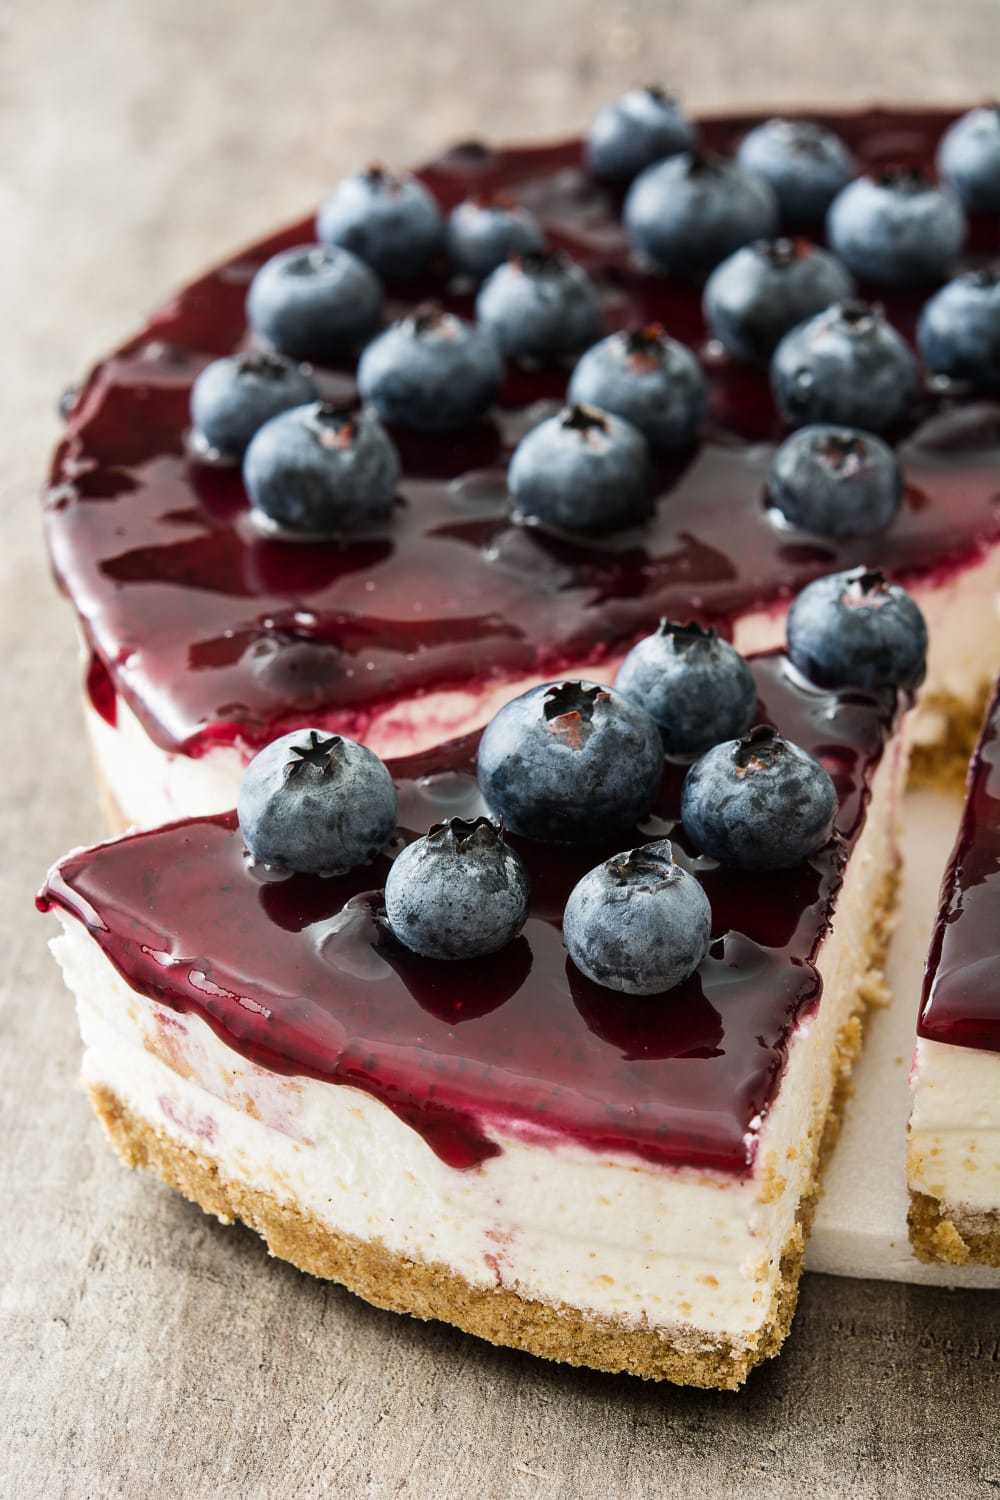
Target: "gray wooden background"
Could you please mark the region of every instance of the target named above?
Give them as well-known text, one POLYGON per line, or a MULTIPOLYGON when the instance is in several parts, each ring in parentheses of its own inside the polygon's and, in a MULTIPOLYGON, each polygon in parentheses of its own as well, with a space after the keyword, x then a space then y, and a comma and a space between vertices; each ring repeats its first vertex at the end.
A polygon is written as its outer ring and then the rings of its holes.
POLYGON ((0 900, 0 1216, 0 1495, 34 1497, 382 1496, 645 1500, 649 1497, 971 1497, 999 1491, 1000 1311, 997 1298, 809 1277, 787 1353, 739 1395, 685 1392, 555 1367, 385 1314, 268 1260, 253 1235, 216 1225, 157 1185, 117 1167, 77 1087, 78 1046, 70 1004, 44 949, 48 933, 30 897, 52 857, 101 833, 76 706, 77 680, 69 611, 50 589, 39 536, 37 495, 56 430, 58 390, 201 266, 314 202, 343 171, 373 157, 406 164, 454 138, 551 136, 581 127, 599 104, 629 83, 664 78, 696 109, 881 99, 980 100, 998 89, 1000 18, 998 0, 638 0, 289 0, 0 0, 0 659, 3 663, 0 900))

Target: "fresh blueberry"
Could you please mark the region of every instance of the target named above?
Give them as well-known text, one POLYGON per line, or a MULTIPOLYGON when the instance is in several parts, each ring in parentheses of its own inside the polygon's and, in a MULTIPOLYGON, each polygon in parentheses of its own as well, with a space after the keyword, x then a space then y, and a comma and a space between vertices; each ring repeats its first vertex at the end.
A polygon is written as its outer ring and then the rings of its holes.
POLYGON ((545 235, 537 219, 507 194, 495 193, 469 197, 453 209, 448 220, 447 237, 449 257, 454 268, 477 281, 481 280, 512 255, 539 254, 545 250, 545 235))
POLYGON ((737 160, 741 167, 767 179, 776 195, 784 222, 796 226, 809 226, 822 223, 831 201, 856 173, 856 163, 845 143, 831 130, 813 122, 773 118, 750 130, 738 147, 737 160))
POLYGON ((711 910, 707 895, 697 879, 674 862, 670 842, 663 839, 616 855, 584 876, 569 895, 563 919, 563 937, 572 960, 585 975, 601 986, 633 995, 649 995, 674 988, 690 976, 706 954, 711 932, 711 910))
POLYGON ((768 182, 721 158, 692 154, 675 156, 646 168, 632 185, 625 202, 624 221, 631 244, 659 270, 691 276, 712 269, 741 245, 777 234, 779 218, 777 201, 768 182))
POLYGON ((918 345, 925 361, 935 373, 969 383, 983 390, 1000 391, 1000 261, 991 266, 969 272, 944 286, 925 305, 918 327, 918 345))
POLYGON ((359 392, 384 421, 424 432, 443 432, 460 428, 476 420, 495 399, 504 376, 503 361, 493 341, 477 327, 428 304, 382 333, 363 353, 356 373, 359 392))
POLYGON ((918 285, 939 280, 951 271, 964 245, 966 226, 960 203, 951 191, 937 185, 919 170, 888 170, 877 175, 858 178, 843 189, 831 205, 827 220, 827 237, 832 248, 859 279, 886 286, 918 285))
POLYGON ((892 449, 875 435, 851 427, 817 424, 798 429, 778 448, 771 466, 768 487, 770 500, 789 523, 815 533, 837 538, 864 535, 884 530, 899 511, 903 488, 900 468, 892 449))
POLYGON ((880 431, 904 415, 917 386, 917 368, 910 350, 876 305, 853 301, 835 304, 785 335, 775 351, 771 367, 771 383, 777 404, 788 421, 796 424, 828 422, 880 431))
POLYGON ((799 670, 823 687, 889 688, 915 689, 924 678, 928 637, 924 616, 911 596, 898 585, 887 582, 880 572, 860 567, 817 579, 798 594, 788 614, 786 628, 790 658, 799 670))
POLYGON ((655 633, 639 641, 626 656, 616 676, 615 689, 642 706, 659 725, 666 755, 681 757, 698 756, 717 743, 743 734, 753 721, 757 698, 756 684, 746 661, 730 644, 720 639, 715 630, 693 622, 682 624, 664 619, 655 633))
POLYGON ((252 507, 266 520, 284 531, 315 537, 345 535, 385 519, 391 510, 400 471, 396 449, 380 424, 370 413, 328 403, 314 403, 279 415, 264 425, 252 440, 244 457, 243 478, 252 507))
POLYGON ((596 408, 573 405, 529 431, 515 450, 508 469, 508 487, 519 515, 566 531, 601 533, 637 524, 647 519, 652 509, 652 468, 646 443, 640 432, 624 419, 596 408))
POLYGON ((407 173, 391 173, 379 166, 372 166, 342 180, 323 204, 317 217, 317 236, 324 245, 343 247, 357 255, 387 281, 407 280, 419 275, 443 241, 443 222, 435 197, 418 179, 407 173))
POLYGON ((711 331, 731 354, 750 362, 766 364, 786 332, 835 302, 852 296, 854 288, 851 276, 833 255, 802 240, 782 239, 756 242, 735 251, 710 274, 704 292, 704 314, 711 331))
POLYGON ((247 315, 253 330, 281 351, 297 359, 333 360, 351 352, 372 336, 381 321, 382 289, 367 265, 345 249, 301 246, 276 254, 262 266, 253 279, 247 297, 247 315))
POLYGON ((707 402, 706 380, 696 357, 685 345, 667 336, 660 324, 652 324, 616 332, 585 351, 575 368, 567 391, 570 402, 580 405, 593 406, 626 419, 634 425, 654 448, 667 450, 685 446, 693 441, 704 415, 707 402))
POLYGON ((682 790, 681 813, 685 830, 700 851, 724 864, 746 869, 774 870, 793 867, 820 848, 831 837, 837 806, 836 790, 828 773, 811 755, 769 726, 759 725, 742 737, 715 746, 688 770, 682 790))
POLYGON ((398 941, 425 958, 450 960, 480 957, 499 951, 519 934, 527 918, 531 882, 521 858, 505 842, 501 828, 483 816, 470 822, 456 817, 433 826, 426 836, 408 845, 393 862, 385 887, 386 917, 398 941))
POLYGON ((597 288, 582 267, 562 253, 514 255, 491 273, 479 291, 476 303, 477 319, 507 357, 541 360, 575 353, 599 337, 601 330, 601 311, 597 288))
POLYGON ((982 214, 1000 214, 1000 106, 994 105, 972 110, 955 121, 944 134, 938 150, 937 164, 940 173, 971 212, 982 214))
POLYGON ((680 110, 675 100, 657 87, 632 89, 599 111, 589 130, 585 147, 585 159, 588 169, 595 175, 616 185, 627 185, 647 166, 681 152, 691 151, 695 144, 695 128, 680 110))
POLYGON ((627 830, 648 814, 659 786, 664 758, 658 727, 644 709, 610 688, 587 682, 567 681, 534 687, 503 706, 484 729, 478 753, 478 780, 486 801, 511 832, 538 840, 591 841, 627 830))
POLYGON ((258 429, 268 420, 284 411, 317 400, 318 393, 313 380, 298 365, 276 353, 265 351, 253 351, 217 359, 201 371, 194 384, 191 395, 191 417, 194 428, 210 448, 227 457, 239 458, 258 429))
POLYGON ((317 729, 299 729, 272 742, 250 761, 239 790, 237 812, 242 836, 254 860, 269 867, 308 873, 335 873, 354 868, 380 854, 394 832, 397 819, 397 797, 392 778, 382 761, 370 750, 349 739, 317 729))

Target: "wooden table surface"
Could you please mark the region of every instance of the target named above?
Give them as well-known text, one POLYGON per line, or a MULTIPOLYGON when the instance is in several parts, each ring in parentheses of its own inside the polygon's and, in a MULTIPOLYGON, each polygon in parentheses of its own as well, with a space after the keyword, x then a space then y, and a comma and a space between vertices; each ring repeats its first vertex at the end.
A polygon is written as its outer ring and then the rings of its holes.
POLYGON ((551 136, 581 127, 599 104, 628 84, 663 77, 696 109, 864 100, 979 100, 997 89, 1000 12, 995 0, 894 0, 873 8, 859 0, 650 0, 629 4, 532 0, 297 0, 287 5, 211 0, 9 0, 0 9, 0 369, 4 460, 0 476, 0 650, 5 679, 0 937, 2 1207, 0 1495, 59 1497, 346 1496, 497 1497, 879 1497, 996 1495, 999 1485, 1000 1312, 997 1297, 808 1277, 787 1352, 738 1395, 682 1391, 557 1367, 385 1313, 269 1259, 253 1234, 216 1225, 152 1180, 122 1170, 106 1145, 77 1085, 79 1047, 70 1001, 44 948, 50 930, 31 910, 31 895, 51 858, 102 833, 76 704, 78 678, 69 607, 49 587, 36 499, 57 429, 57 393, 169 291, 213 259, 313 203, 342 172, 366 160, 417 161, 454 138, 551 136))

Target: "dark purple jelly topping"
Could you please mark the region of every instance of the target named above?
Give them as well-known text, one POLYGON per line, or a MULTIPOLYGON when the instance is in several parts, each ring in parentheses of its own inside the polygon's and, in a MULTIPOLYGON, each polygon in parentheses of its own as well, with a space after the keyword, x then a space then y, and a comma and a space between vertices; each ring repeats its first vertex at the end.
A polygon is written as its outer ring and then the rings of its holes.
MULTIPOLYGON (((893 697, 819 690, 803 682, 777 653, 754 659, 760 717, 816 756, 833 776, 840 802, 835 836, 821 851, 792 871, 746 874, 693 857, 677 819, 683 767, 668 766, 653 816, 608 843, 581 848, 510 839, 528 866, 532 888, 531 914, 521 937, 488 959, 447 963, 418 958, 398 944, 379 917, 387 858, 334 879, 300 875, 266 881, 248 865, 234 813, 189 820, 67 857, 38 899, 42 909, 62 908, 81 920, 132 988, 180 1011, 198 1013, 239 1054, 275 1072, 355 1085, 385 1103, 453 1167, 471 1166, 498 1152, 490 1131, 505 1126, 667 1165, 692 1165, 742 1176, 752 1168, 759 1125, 776 1093, 793 1028, 820 1000, 816 962, 851 848, 863 824, 871 777, 894 719, 893 697), (587 869, 621 851, 669 836, 678 861, 698 872, 713 907, 712 947, 693 977, 671 992, 639 1000, 597 987, 569 963, 559 931, 566 898, 587 869)), ((401 829, 406 840, 451 817, 473 819, 483 811, 474 777, 475 735, 391 764, 399 788, 401 829)))
MULTIPOLYGON (((375 709, 430 690, 539 673, 556 676, 572 663, 599 662, 655 629, 660 617, 699 618, 730 636, 734 617, 757 606, 780 605, 814 576, 874 560, 903 583, 963 567, 1000 537, 1000 420, 962 423, 963 408, 926 394, 897 438, 907 483, 902 511, 884 539, 835 542, 776 527, 765 502, 766 479, 780 425, 763 372, 706 352, 711 388, 709 423, 701 445, 660 463, 656 514, 643 529, 587 543, 519 526, 509 518, 503 470, 520 435, 563 403, 568 371, 510 369, 497 407, 474 428, 444 437, 394 433, 404 463, 398 505, 389 524, 347 545, 291 542, 264 535, 250 522, 239 471, 201 462, 186 443, 190 387, 210 359, 249 346, 243 299, 254 270, 273 252, 314 237, 307 220, 248 250, 186 289, 92 374, 74 406, 55 463, 46 515, 56 574, 77 608, 89 644, 158 745, 195 753, 220 740, 253 746, 302 723, 317 722, 363 738, 375 709)), ((446 211, 472 193, 508 191, 540 218, 550 245, 579 259, 601 288, 606 328, 657 323, 699 350, 705 343, 700 287, 640 272, 628 256, 615 195, 584 175, 578 141, 534 149, 450 152, 420 174, 446 211)), ((949 115, 871 112, 827 118, 869 170, 900 160, 930 163, 949 115)), ((428 299, 472 317, 472 296, 456 292, 441 264, 404 292, 390 287, 389 317, 409 312, 428 299)), ((729 151, 756 119, 706 121, 701 136, 710 151, 729 151)), ((985 262, 1000 253, 1000 222, 973 224, 969 263, 985 262)), ((921 297, 880 292, 894 323, 911 336, 921 297)), ((352 370, 319 370, 324 396, 354 399, 352 370)))
POLYGON ((1000 682, 998 678, 980 738, 970 765, 965 806, 957 840, 942 884, 941 903, 926 970, 918 1036, 937 1041, 1000 1053, 1000 682))

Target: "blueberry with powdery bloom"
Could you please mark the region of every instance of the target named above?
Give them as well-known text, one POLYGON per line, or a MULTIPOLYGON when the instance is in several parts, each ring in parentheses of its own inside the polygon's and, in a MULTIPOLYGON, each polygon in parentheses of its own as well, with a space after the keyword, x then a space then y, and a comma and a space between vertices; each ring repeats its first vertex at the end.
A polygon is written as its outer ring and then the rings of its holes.
POLYGON ((789 523, 815 533, 836 538, 865 535, 884 530, 895 518, 901 503, 903 488, 901 471, 893 450, 877 436, 855 428, 817 423, 797 430, 780 446, 772 462, 768 483, 769 499, 789 523))
POLYGON ((591 124, 585 144, 584 156, 587 167, 594 175, 616 185, 628 185, 645 166, 694 148, 696 135, 694 124, 684 116, 675 100, 657 86, 632 89, 601 109, 591 124))
POLYGON ((689 277, 710 270, 743 244, 775 236, 779 226, 778 203, 768 182, 723 158, 698 154, 681 154, 647 168, 634 182, 625 201, 624 222, 631 245, 658 270, 689 277))
POLYGON ((199 373, 191 392, 191 417, 194 428, 210 448, 229 458, 239 458, 258 429, 268 420, 284 411, 317 400, 318 391, 312 378, 295 363, 274 351, 250 351, 214 360, 199 373))
POLYGON ((520 517, 571 532, 600 533, 641 523, 648 518, 652 507, 652 466, 642 433, 625 420, 592 407, 572 406, 531 430, 519 443, 508 467, 508 485, 516 512, 520 517))
POLYGON ((803 240, 780 239, 755 242, 736 251, 714 270, 706 283, 703 301, 705 317, 711 331, 731 354, 748 361, 765 365, 786 332, 830 305, 851 296, 854 288, 850 274, 833 255, 803 240))
POLYGON ((756 684, 746 660, 728 643, 719 638, 715 629, 692 622, 685 624, 663 619, 657 631, 637 643, 626 656, 616 676, 615 689, 641 705, 659 725, 666 755, 678 757, 698 756, 721 741, 743 734, 752 722, 757 702, 756 684))
POLYGON ((787 333, 778 345, 771 364, 771 385, 778 406, 787 421, 797 424, 826 422, 881 431, 903 416, 917 387, 917 367, 909 348, 876 305, 853 301, 834 305, 787 333))
POLYGON ((918 687, 925 677, 928 640, 926 622, 918 605, 903 588, 886 580, 880 571, 861 567, 819 578, 800 592, 789 611, 786 626, 789 656, 796 667, 812 680, 826 688, 853 687, 871 690, 894 688, 911 691, 918 687))
POLYGON ((649 812, 660 783, 664 758, 658 727, 646 711, 616 691, 594 683, 571 680, 532 688, 502 707, 485 728, 478 751, 477 771, 480 788, 490 808, 511 832, 531 839, 570 842, 598 840, 630 829, 649 812))
POLYGON ((688 770, 682 791, 681 812, 684 828, 697 849, 721 863, 746 870, 778 870, 794 867, 824 845, 832 835, 837 806, 836 792, 829 774, 811 755, 769 726, 758 726, 743 737, 716 745, 688 770))
POLYGON ((849 149, 835 132, 814 122, 772 118, 755 127, 742 140, 737 152, 737 162, 744 168, 766 179, 776 195, 784 223, 798 227, 821 224, 833 199, 856 173, 857 165, 849 149))
POLYGON ((269 523, 291 535, 343 536, 388 519, 401 470, 394 444, 372 414, 334 403, 316 403, 284 413, 265 424, 253 438, 244 457, 243 478, 252 508, 269 523))
POLYGON ((481 957, 500 951, 519 934, 527 918, 531 883, 521 858, 505 842, 502 829, 485 817, 467 821, 456 817, 433 826, 426 836, 408 845, 395 859, 385 886, 386 918, 395 936, 405 947, 427 959, 457 960, 481 957))
POLYGON ((494 342, 478 328, 429 303, 385 331, 364 350, 357 368, 358 391, 384 421, 424 432, 444 432, 458 429, 477 420, 492 403, 502 384, 505 366, 494 342))
POLYGON ((475 304, 478 323, 494 339, 503 354, 510 358, 542 361, 576 353, 601 335, 601 314, 598 290, 585 270, 562 252, 514 255, 495 269, 482 285, 475 304))
POLYGON ((375 164, 342 180, 322 205, 317 217, 317 236, 324 245, 345 247, 369 265, 386 281, 407 280, 419 275, 442 243, 444 231, 442 217, 433 193, 412 174, 391 172, 375 164))
POLYGON ((929 368, 936 374, 970 384, 982 391, 1000 392, 1000 261, 990 266, 968 272, 942 287, 926 304, 920 318, 917 335, 920 351, 929 368))
POLYGON ((635 425, 653 448, 668 450, 686 446, 694 440, 707 406, 707 383, 695 354, 680 342, 667 336, 660 324, 631 327, 613 334, 586 350, 575 367, 567 393, 571 403, 612 413, 635 425))
POLYGON ((1000 105, 994 104, 969 111, 954 122, 944 134, 938 150, 937 163, 939 172, 970 211, 979 214, 1000 214, 1000 105))
POLYGON ((382 316, 382 288, 367 265, 346 249, 308 245, 295 247, 272 256, 253 277, 247 296, 247 317, 254 332, 292 358, 333 361, 352 352, 375 332, 382 316))
POLYGON ((674 862, 669 841, 663 840, 616 855, 585 875, 574 888, 565 907, 562 933, 571 959, 585 975, 598 985, 632 995, 650 995, 670 990, 689 978, 706 954, 711 932, 711 910, 707 895, 697 879, 674 862))
POLYGON ((539 254, 545 251, 545 234, 537 219, 507 193, 479 194, 468 198, 454 208, 448 218, 447 241, 449 257, 454 268, 479 282, 512 255, 539 254))
POLYGON ((317 729, 300 729, 277 739, 256 755, 246 769, 238 795, 237 814, 243 839, 254 860, 271 868, 317 874, 339 873, 353 868, 378 856, 394 833, 397 819, 396 789, 387 768, 372 751, 346 738, 317 729))
POLYGON ((912 286, 938 281, 950 273, 962 249, 967 231, 964 215, 955 194, 931 181, 920 169, 889 169, 873 177, 860 177, 844 188, 831 205, 827 219, 827 236, 832 249, 859 279, 882 286, 912 286))

